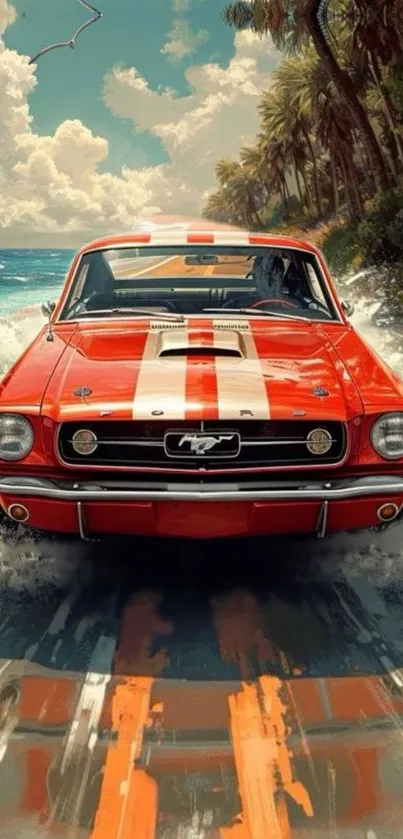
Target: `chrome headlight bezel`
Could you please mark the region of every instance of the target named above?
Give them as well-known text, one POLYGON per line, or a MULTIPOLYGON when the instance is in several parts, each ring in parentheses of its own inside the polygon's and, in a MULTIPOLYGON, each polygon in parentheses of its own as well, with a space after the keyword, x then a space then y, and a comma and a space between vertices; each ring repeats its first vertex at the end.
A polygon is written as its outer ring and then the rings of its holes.
MULTIPOLYGON (((378 456, 385 460, 394 461, 403 459, 403 412, 396 411, 394 412, 387 412, 377 417, 372 424, 370 432, 370 440, 372 447, 378 456), (376 441, 376 434, 382 425, 388 423, 388 421, 393 423, 395 420, 399 420, 401 424, 401 432, 393 432, 396 433, 401 433, 402 443, 400 453, 391 453, 386 450, 383 450, 376 441)), ((386 432, 384 436, 388 436, 386 432)), ((390 434, 393 433, 391 430, 390 434)))
POLYGON ((22 415, 9 412, 0 413, 0 460, 7 462, 16 462, 22 460, 27 457, 33 448, 35 437, 34 430, 30 421, 22 415), (2 448, 2 438, 7 436, 7 422, 9 426, 8 435, 12 436, 14 430, 14 437, 18 441, 17 427, 19 426, 22 432, 20 439, 22 441, 24 434, 26 437, 25 446, 18 454, 12 453, 2 448))

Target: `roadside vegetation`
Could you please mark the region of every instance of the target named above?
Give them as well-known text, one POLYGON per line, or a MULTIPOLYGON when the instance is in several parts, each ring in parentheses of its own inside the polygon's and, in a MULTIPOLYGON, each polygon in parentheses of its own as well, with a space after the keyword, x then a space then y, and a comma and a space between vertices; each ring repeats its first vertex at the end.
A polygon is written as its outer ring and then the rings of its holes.
POLYGON ((242 149, 238 160, 219 160, 216 167, 217 188, 209 196, 203 213, 207 218, 261 230, 280 230, 317 243, 324 251, 331 268, 338 276, 367 267, 392 265, 401 285, 403 306, 403 18, 400 0, 238 0, 224 9, 224 21, 239 30, 250 29, 264 37, 270 35, 284 56, 259 104, 260 128, 254 144, 242 149))

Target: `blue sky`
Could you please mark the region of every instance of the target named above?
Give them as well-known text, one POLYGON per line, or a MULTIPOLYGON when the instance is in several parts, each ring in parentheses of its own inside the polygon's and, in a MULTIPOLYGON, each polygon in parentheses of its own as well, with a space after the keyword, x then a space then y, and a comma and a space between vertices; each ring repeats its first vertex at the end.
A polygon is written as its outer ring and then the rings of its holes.
POLYGON ((103 17, 79 35, 74 51, 67 48, 51 51, 30 66, 27 61, 43 47, 69 38, 89 16, 77 0, 0 0, 0 131, 0 246, 75 246, 91 236, 126 231, 142 216, 158 213, 200 215, 207 196, 215 184, 215 166, 220 158, 236 158, 241 148, 254 142, 259 127, 258 106, 262 93, 271 83, 272 72, 281 60, 269 37, 261 39, 250 32, 236 33, 224 24, 221 17, 224 0, 97 0, 103 17))
MULTIPOLYGON (((181 96, 189 89, 183 73, 186 67, 214 60, 225 65, 234 53, 233 34, 219 19, 224 4, 213 0, 191 0, 185 12, 175 12, 166 0, 100 0, 94 3, 104 16, 79 37, 74 51, 63 49, 52 52, 38 60, 37 71, 38 84, 30 99, 33 116, 33 129, 40 134, 51 134, 64 118, 78 119, 110 141, 109 159, 100 167, 118 173, 123 164, 133 167, 158 163, 168 159, 159 140, 149 133, 133 136, 132 121, 115 118, 102 101, 100 94, 103 76, 115 63, 127 67, 134 65, 154 90, 160 85, 171 87, 181 96), (208 39, 199 44, 195 52, 176 62, 160 52, 176 19, 186 20, 194 32, 208 32, 208 39)), ((67 39, 87 17, 87 11, 75 0, 12 0, 19 17, 7 31, 4 39, 7 46, 24 54, 33 55, 47 44, 67 39)))

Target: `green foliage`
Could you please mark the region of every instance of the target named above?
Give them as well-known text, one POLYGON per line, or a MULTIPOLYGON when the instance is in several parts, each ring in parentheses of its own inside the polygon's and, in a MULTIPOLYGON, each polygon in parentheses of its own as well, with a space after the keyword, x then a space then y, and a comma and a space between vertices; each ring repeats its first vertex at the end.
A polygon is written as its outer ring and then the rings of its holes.
POLYGON ((331 10, 338 15, 337 24, 326 31, 326 10, 318 0, 235 0, 224 8, 223 17, 227 24, 239 30, 250 29, 263 37, 270 34, 275 46, 283 52, 283 58, 259 104, 260 128, 255 144, 241 150, 239 161, 219 161, 216 171, 218 190, 209 197, 205 211, 207 217, 261 229, 299 228, 303 236, 307 230, 323 249, 333 271, 340 276, 352 265, 356 267, 374 262, 403 260, 403 17, 399 14, 402 0, 331 0, 331 10))
POLYGON ((386 191, 378 191, 372 200, 366 203, 366 216, 357 228, 357 242, 365 264, 388 261, 395 258, 403 258, 403 181, 393 189, 386 191))
POLYGON ((342 227, 338 226, 330 230, 319 243, 328 263, 330 271, 336 276, 340 277, 348 273, 355 261, 359 255, 359 246, 355 229, 351 227, 342 227))

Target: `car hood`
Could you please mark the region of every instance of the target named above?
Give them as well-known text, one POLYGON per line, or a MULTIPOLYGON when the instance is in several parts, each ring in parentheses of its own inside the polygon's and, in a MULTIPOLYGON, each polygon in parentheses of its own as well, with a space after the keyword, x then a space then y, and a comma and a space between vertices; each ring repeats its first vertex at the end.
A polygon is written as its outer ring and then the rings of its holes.
POLYGON ((41 412, 57 421, 76 418, 107 416, 118 418, 181 420, 186 419, 289 419, 295 417, 344 421, 361 414, 362 406, 357 387, 328 337, 319 324, 285 322, 281 324, 242 319, 236 322, 208 319, 196 322, 154 322, 150 324, 110 325, 80 324, 48 381, 41 412))

